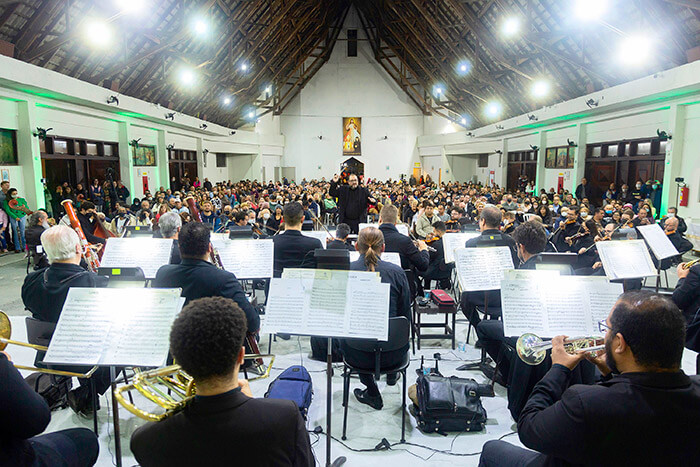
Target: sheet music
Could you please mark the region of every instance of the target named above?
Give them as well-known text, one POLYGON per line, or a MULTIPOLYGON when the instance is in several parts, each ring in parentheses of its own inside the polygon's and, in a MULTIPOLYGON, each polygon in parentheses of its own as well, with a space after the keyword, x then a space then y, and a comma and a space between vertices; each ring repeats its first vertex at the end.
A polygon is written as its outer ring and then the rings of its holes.
POLYGON ((265 239, 255 240, 251 239, 231 240, 227 239, 223 240, 212 238, 211 242, 218 253, 225 270, 234 274, 237 279, 258 279, 273 277, 274 249, 273 239, 265 239))
POLYGON ((470 239, 480 236, 480 232, 469 232, 465 233, 447 233, 442 237, 445 255, 445 262, 450 263, 454 262, 454 251, 460 248, 464 248, 466 242, 470 239))
POLYGON ((525 333, 533 333, 546 339, 557 335, 580 336, 601 336, 598 326, 599 321, 606 318, 618 298, 623 292, 622 284, 609 282, 604 278, 595 278, 576 276, 560 276, 557 281, 552 281, 548 271, 535 271, 525 279, 508 276, 502 281, 501 292, 504 332, 506 336, 519 336, 525 333))
POLYGON ((656 269, 652 261, 644 240, 623 240, 621 241, 605 241, 596 243, 597 249, 607 277, 612 280, 617 279, 624 279, 641 278, 651 276, 656 276, 656 269))
POLYGON ((142 237, 117 238, 108 238, 100 265, 101 267, 112 268, 140 267, 143 271, 146 278, 151 279, 155 278, 157 272, 160 267, 169 263, 173 240, 169 239, 142 237))
POLYGON ((262 333, 284 333, 317 336, 367 338, 385 340, 388 336, 389 284, 381 283, 377 274, 362 271, 310 270, 317 273, 311 280, 308 273, 299 273, 306 278, 295 277, 295 270, 282 279, 271 279, 270 291, 262 333), (358 280, 363 277, 370 280, 358 280))
POLYGON ((312 238, 314 238, 318 239, 321 243, 323 248, 325 249, 327 245, 327 241, 329 237, 329 234, 324 231, 301 231, 302 235, 312 238))
POLYGON ((657 260, 661 260, 667 258, 679 255, 680 254, 663 230, 658 224, 642 225, 637 228, 648 244, 657 260))
POLYGON ((127 295, 120 289, 88 288, 70 288, 55 331, 44 360, 48 363, 113 366, 133 366, 156 367, 164 364, 169 350, 169 335, 172 322, 181 309, 184 303, 180 296, 180 289, 130 289, 127 295))
MULTIPOLYGON (((394 264, 400 267, 402 267, 399 253, 393 252, 385 252, 381 254, 381 260, 394 264)), ((353 262, 358 260, 360 256, 360 253, 356 251, 350 251, 350 261, 353 262)))
MULTIPOLYGON (((406 224, 395 224, 395 226, 398 232, 404 235, 409 236, 409 232, 408 225, 406 224)), ((372 227, 379 228, 379 224, 377 223, 360 223, 358 232, 365 228, 366 227, 372 227)))
POLYGON ((462 291, 472 291, 495 290, 500 289, 505 270, 514 269, 510 248, 506 246, 501 247, 475 248, 466 248, 455 250, 455 261, 457 273, 460 285, 462 291))

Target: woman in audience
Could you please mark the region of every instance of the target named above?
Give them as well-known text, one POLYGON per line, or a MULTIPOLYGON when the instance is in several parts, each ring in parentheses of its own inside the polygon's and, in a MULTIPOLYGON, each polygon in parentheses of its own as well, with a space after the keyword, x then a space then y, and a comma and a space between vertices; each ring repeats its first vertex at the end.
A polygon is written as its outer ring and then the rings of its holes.
POLYGON ((546 204, 540 204, 537 214, 541 217, 543 225, 549 230, 552 230, 552 215, 550 210, 546 204))
MULTIPOLYGON (((360 254, 359 259, 351 263, 350 270, 379 272, 382 283, 390 283, 390 294, 389 317, 405 316, 411 323, 410 288, 404 271, 398 266, 381 260, 381 255, 384 251, 384 237, 381 231, 374 227, 367 227, 360 232, 356 246, 360 254)), ((356 387, 354 393, 358 401, 379 411, 383 406, 382 398, 372 374, 361 374, 360 381, 367 387, 363 390, 356 387)), ((347 362, 354 366, 367 369, 374 368, 376 355, 351 348, 343 341, 342 350, 347 362)), ((397 365, 402 361, 409 347, 407 343, 405 348, 390 352, 381 352, 381 367, 389 367, 397 365)), ((387 384, 395 385, 398 374, 389 374, 387 378, 387 384)))

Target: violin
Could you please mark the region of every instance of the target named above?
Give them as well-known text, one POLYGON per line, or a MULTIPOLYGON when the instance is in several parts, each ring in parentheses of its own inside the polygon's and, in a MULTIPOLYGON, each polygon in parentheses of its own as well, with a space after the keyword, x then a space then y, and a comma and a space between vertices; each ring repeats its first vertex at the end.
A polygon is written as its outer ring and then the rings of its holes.
POLYGON ((431 233, 426 236, 425 240, 424 240, 426 244, 430 244, 440 239, 441 237, 433 233, 431 233))

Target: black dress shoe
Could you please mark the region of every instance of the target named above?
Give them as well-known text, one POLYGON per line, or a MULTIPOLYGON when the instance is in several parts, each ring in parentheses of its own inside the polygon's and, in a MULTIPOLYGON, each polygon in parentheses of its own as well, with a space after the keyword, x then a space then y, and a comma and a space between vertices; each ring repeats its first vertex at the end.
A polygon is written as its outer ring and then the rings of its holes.
MULTIPOLYGON (((83 386, 71 391, 67 395, 68 404, 76 414, 86 417, 92 417, 93 413, 92 398, 89 389, 85 390, 83 386)), ((100 410, 99 397, 96 402, 97 410, 100 410)))
POLYGON ((363 389, 355 388, 353 392, 355 396, 359 402, 367 405, 377 410, 381 410, 383 407, 383 403, 381 395, 374 396, 370 396, 367 391, 367 389, 361 390, 363 389))

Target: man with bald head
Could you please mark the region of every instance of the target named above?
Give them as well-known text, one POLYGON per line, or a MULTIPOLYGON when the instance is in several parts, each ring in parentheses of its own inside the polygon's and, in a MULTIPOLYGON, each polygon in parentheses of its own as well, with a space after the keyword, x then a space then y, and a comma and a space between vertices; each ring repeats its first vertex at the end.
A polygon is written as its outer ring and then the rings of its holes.
MULTIPOLYGON (((693 244, 688 240, 679 232, 678 233, 679 221, 677 217, 668 217, 664 224, 664 230, 668 238, 681 255, 689 251, 693 248, 693 244)), ((662 269, 666 269, 669 265, 668 260, 664 260, 662 263, 662 269)), ((674 258, 670 260, 680 260, 679 256, 674 258)))
POLYGON ((331 183, 329 191, 330 195, 338 199, 337 205, 338 209, 339 223, 345 223, 349 225, 352 233, 358 234, 360 222, 366 222, 368 202, 377 203, 370 195, 368 190, 364 187, 360 186, 358 176, 354 174, 349 175, 348 180, 348 185, 339 185, 339 176, 335 174, 331 183))

